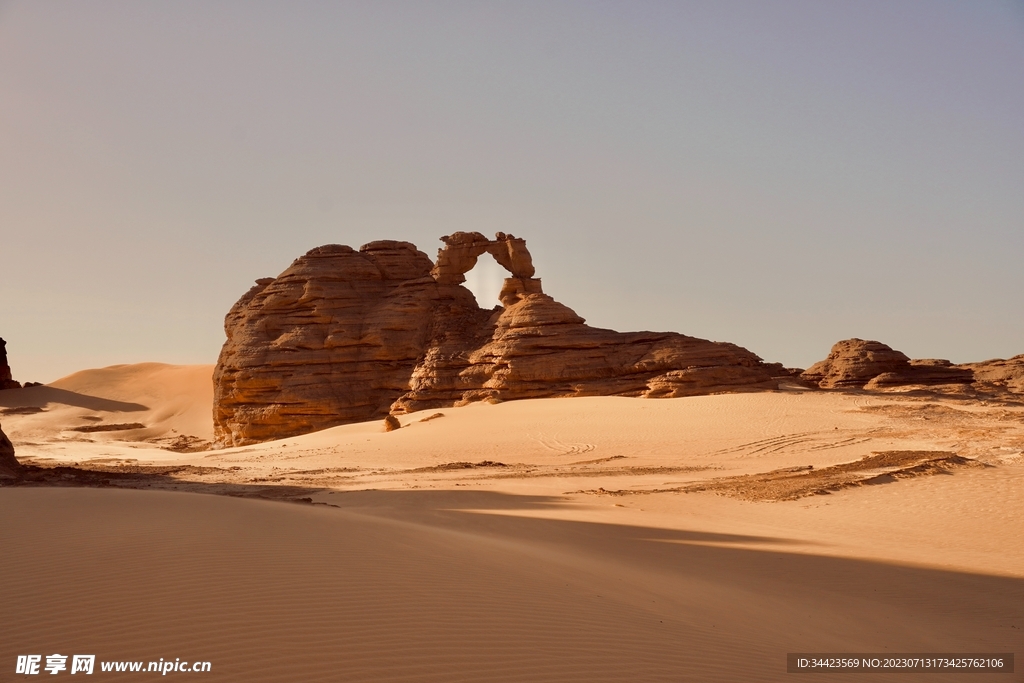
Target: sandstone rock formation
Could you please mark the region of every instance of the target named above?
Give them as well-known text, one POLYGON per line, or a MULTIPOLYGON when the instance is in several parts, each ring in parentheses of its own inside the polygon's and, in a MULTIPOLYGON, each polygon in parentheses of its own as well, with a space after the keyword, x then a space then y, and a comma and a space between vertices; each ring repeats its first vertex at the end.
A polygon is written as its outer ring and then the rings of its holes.
POLYGON ((946 360, 931 359, 911 360, 904 354, 878 341, 868 341, 855 338, 838 342, 832 348, 827 358, 811 366, 801 375, 802 379, 823 388, 859 388, 876 389, 909 385, 928 385, 969 384, 974 381, 974 373, 968 368, 954 365, 946 360))
POLYGON ((0 428, 0 479, 14 479, 18 478, 21 472, 21 466, 15 456, 15 451, 13 445, 4 432, 0 428))
POLYGON ((6 341, 0 338, 0 390, 21 388, 21 384, 13 379, 11 369, 8 363, 6 348, 6 341))
POLYGON ((444 238, 435 263, 409 242, 376 241, 357 249, 332 244, 309 251, 276 278, 260 279, 232 308, 224 320, 227 337, 215 371, 215 428, 219 445, 234 446, 296 435, 340 424, 380 419, 389 414, 456 405, 475 400, 600 395, 667 397, 777 388, 777 377, 788 374, 779 366, 765 364, 755 354, 733 344, 717 343, 673 333, 622 333, 589 327, 575 312, 544 294, 524 240, 499 232, 492 241, 478 233, 455 233, 444 238), (461 284, 479 257, 488 253, 510 273, 500 292, 501 306, 485 311, 461 284))

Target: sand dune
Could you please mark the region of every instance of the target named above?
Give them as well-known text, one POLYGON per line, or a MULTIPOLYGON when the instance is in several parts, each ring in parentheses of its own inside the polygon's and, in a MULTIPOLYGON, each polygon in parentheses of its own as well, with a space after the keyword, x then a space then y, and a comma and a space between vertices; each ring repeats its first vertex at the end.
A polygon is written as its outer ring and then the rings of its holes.
MULTIPOLYGON (((145 364, 77 373, 48 387, 0 393, 5 408, 46 407, 45 413, 11 411, 1 418, 25 462, 34 466, 35 486, 0 488, 0 553, 3 658, 25 652, 84 651, 111 660, 175 658, 212 661, 210 680, 437 681, 775 681, 784 679, 786 651, 1022 651, 1024 636, 1024 406, 982 405, 942 396, 791 391, 654 400, 606 397, 479 404, 401 416, 402 429, 386 433, 380 422, 349 425, 275 442, 218 451, 176 453, 137 439, 146 431, 70 433, 63 427, 88 414, 110 423, 139 421, 159 439, 171 429, 200 431, 210 367, 182 368, 145 364), (62 463, 92 472, 51 469, 62 463)), ((872 674, 872 680, 903 680, 907 674, 872 674)))
POLYGON ((209 442, 213 436, 212 409, 212 365, 178 366, 159 363, 141 363, 80 371, 44 386, 0 392, 0 416, 12 438, 21 444, 18 455, 48 457, 59 445, 75 459, 105 457, 137 457, 131 454, 140 447, 153 449, 149 457, 160 457, 161 453, 156 447, 169 445, 189 436, 196 444, 209 442))

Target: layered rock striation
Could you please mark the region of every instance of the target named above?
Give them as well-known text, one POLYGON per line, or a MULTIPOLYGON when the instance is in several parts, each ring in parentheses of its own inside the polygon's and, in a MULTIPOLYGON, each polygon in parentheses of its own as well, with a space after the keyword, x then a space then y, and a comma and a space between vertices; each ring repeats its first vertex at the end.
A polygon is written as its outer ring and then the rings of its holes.
POLYGON ((392 402, 408 389, 409 377, 433 332, 433 311, 444 302, 448 308, 468 311, 472 295, 465 290, 467 300, 458 300, 459 287, 439 285, 430 274, 435 264, 412 244, 401 242, 372 242, 357 251, 347 246, 329 245, 310 250, 276 278, 260 279, 232 308, 224 320, 227 337, 214 372, 214 420, 218 444, 239 445, 305 433, 333 425, 370 420, 386 415, 392 402))
POLYGON ((226 340, 215 371, 215 430, 219 445, 234 446, 296 435, 341 424, 379 419, 387 415, 485 400, 600 395, 667 397, 772 389, 786 372, 736 345, 708 341, 674 333, 624 333, 589 327, 579 315, 544 293, 524 240, 499 232, 493 241, 476 232, 445 235, 435 263, 408 242, 378 241, 356 249, 337 245, 320 246, 298 259, 278 277, 261 279, 234 305, 225 320, 226 340), (466 274, 485 253, 509 271, 499 296, 502 306, 481 310, 471 292, 462 286, 466 274))

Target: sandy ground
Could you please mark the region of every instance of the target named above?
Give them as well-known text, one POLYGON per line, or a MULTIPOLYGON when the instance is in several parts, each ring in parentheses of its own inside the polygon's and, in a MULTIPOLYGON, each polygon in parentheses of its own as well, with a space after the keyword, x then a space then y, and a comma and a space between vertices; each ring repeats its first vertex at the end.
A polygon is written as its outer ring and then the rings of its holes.
MULTIPOLYGON (((46 387, 0 392, 0 420, 24 462, 52 469, 34 484, 0 489, 0 594, 2 659, 24 653, 87 652, 108 660, 175 658, 212 661, 210 680, 267 681, 705 681, 846 680, 851 674, 785 674, 788 652, 1024 652, 1024 406, 1011 403, 985 405, 942 396, 789 391, 676 399, 580 398, 484 404, 402 416, 403 429, 385 433, 381 423, 352 425, 256 446, 189 453, 211 438, 209 366, 183 367, 145 364, 80 372, 46 387), (87 477, 55 468, 58 464, 94 471, 87 477)), ((913 680, 976 680, 979 675, 917 674, 913 680)), ((863 674, 867 680, 906 680, 906 673, 863 674)), ((1017 674, 988 674, 984 680, 1024 680, 1017 674)))

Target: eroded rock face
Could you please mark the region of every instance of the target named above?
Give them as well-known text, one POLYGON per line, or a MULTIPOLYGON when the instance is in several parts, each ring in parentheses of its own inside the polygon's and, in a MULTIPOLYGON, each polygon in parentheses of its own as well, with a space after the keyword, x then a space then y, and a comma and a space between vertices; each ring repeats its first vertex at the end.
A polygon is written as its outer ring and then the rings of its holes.
POLYGON ((476 309, 471 293, 458 286, 443 288, 429 275, 434 263, 410 243, 385 241, 367 244, 358 251, 346 246, 330 245, 311 250, 277 277, 259 280, 233 307, 225 319, 226 339, 214 375, 214 412, 216 440, 223 445, 239 445, 310 432, 327 426, 383 418, 392 403, 408 389, 409 376, 433 333, 434 311, 444 301, 451 309, 476 309))
POLYGON ((15 450, 13 444, 0 427, 0 478, 7 479, 15 479, 20 475, 21 467, 15 456, 15 450))
POLYGON ((0 390, 21 388, 21 384, 13 380, 11 368, 8 364, 6 348, 6 341, 0 338, 0 390))
POLYGON ((782 368, 765 364, 753 353, 734 345, 707 341, 673 333, 622 333, 589 327, 575 312, 544 294, 524 240, 500 232, 493 241, 477 232, 446 235, 435 263, 409 242, 375 241, 357 250, 337 245, 316 248, 297 260, 277 278, 262 279, 233 306, 225 319, 226 340, 215 373, 215 427, 219 445, 231 446, 287 437, 341 424, 380 419, 390 414, 455 405, 476 400, 598 395, 667 397, 776 388, 782 368), (510 272, 500 292, 501 308, 481 310, 471 292, 461 286, 465 275, 486 252, 510 272))
POLYGON ((880 389, 911 385, 928 385, 971 384, 974 380, 974 373, 967 367, 954 365, 947 360, 933 359, 912 360, 904 354, 878 341, 870 341, 855 338, 838 342, 832 348, 827 358, 811 366, 800 376, 804 380, 825 389, 844 388, 880 389))

